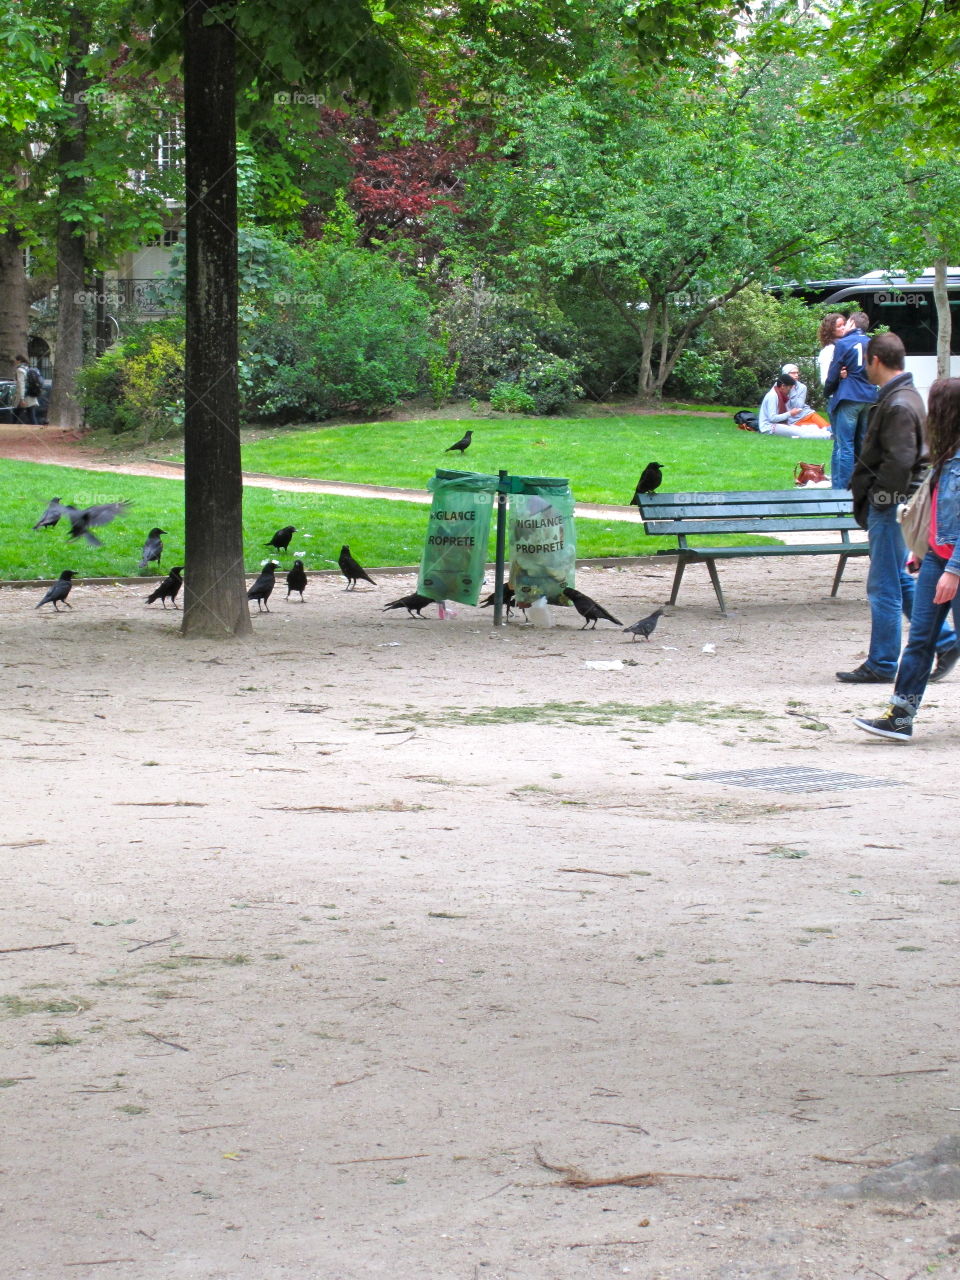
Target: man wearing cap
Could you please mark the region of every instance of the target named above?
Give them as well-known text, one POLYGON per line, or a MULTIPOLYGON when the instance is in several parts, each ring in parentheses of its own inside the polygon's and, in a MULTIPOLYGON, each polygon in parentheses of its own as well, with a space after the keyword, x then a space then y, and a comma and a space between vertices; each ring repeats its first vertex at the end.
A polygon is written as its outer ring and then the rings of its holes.
MULTIPOLYGON (((800 415, 794 419, 794 425, 815 426, 821 429, 822 438, 831 439, 828 421, 809 406, 807 402, 807 386, 800 381, 800 374, 799 367, 794 362, 789 362, 783 365, 781 372, 795 379, 796 384, 788 396, 787 405, 789 410, 799 411, 800 415)), ((819 438, 812 435, 810 438, 819 438)))

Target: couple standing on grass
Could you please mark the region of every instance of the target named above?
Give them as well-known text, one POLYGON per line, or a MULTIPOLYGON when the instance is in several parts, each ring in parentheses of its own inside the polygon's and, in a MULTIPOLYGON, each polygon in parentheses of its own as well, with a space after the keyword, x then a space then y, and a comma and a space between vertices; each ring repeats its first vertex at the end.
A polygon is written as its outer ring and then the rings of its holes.
MULTIPOLYGON (((871 641, 865 662, 853 671, 836 673, 843 683, 870 684, 895 682, 890 706, 880 719, 857 718, 855 723, 866 732, 888 739, 910 741, 915 716, 929 681, 943 679, 960 660, 960 639, 947 620, 952 608, 955 621, 960 623, 960 439, 960 378, 939 378, 930 389, 928 412, 905 367, 905 348, 897 334, 885 333, 867 339, 859 328, 851 333, 863 335, 863 369, 877 399, 872 407, 851 407, 846 414, 855 441, 862 424, 864 432, 857 448, 855 464, 843 487, 851 487, 855 517, 868 533, 871 557, 866 591, 871 613, 871 641), (926 553, 909 561, 898 517, 900 505, 918 489, 930 463, 931 510, 926 553), (909 642, 901 660, 901 614, 910 622, 909 642), (910 570, 918 573, 915 585, 910 570)), ((835 440, 833 486, 839 487, 837 453, 835 440)), ((835 351, 830 372, 838 361, 835 351)))

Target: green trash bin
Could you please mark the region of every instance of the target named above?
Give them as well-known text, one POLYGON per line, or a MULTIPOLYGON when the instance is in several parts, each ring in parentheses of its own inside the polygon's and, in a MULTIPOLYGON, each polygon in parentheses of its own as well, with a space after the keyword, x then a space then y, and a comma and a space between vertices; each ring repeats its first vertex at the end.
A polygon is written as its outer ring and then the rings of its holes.
POLYGON ((476 473, 439 470, 428 485, 433 498, 417 588, 418 593, 435 600, 449 600, 474 606, 478 603, 484 577, 491 517, 498 484, 498 477, 476 473))

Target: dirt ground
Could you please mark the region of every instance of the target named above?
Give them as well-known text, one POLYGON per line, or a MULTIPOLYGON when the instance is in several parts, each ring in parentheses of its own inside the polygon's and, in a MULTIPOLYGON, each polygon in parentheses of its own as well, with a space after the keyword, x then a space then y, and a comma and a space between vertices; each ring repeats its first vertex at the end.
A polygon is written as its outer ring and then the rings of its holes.
MULTIPOLYGON (((851 715, 882 707, 884 690, 837 685, 832 673, 863 658, 865 563, 851 563, 839 600, 828 599, 833 563, 803 559, 722 566, 731 616, 720 616, 703 568, 689 568, 680 601, 646 645, 557 609, 554 628, 490 627, 490 610, 419 622, 380 606, 415 586, 412 575, 346 594, 338 577, 312 579, 304 605, 276 598, 248 642, 183 641, 175 613, 144 607, 145 586, 75 587, 70 614, 35 610, 36 588, 0 590, 5 761, 0 1016, 4 1278, 190 1280, 555 1280, 628 1274, 646 1280, 835 1280, 960 1275, 956 1203, 857 1202, 824 1193, 959 1130, 956 950, 960 873, 951 804, 960 740, 960 678, 933 686, 911 746, 873 741, 852 728, 851 715), (881 784, 792 793, 695 778, 699 772, 771 768, 837 771, 881 784), (652 1185, 568 1186, 572 1167, 589 1183, 659 1172, 652 1185)), ((668 596, 670 565, 579 572, 577 585, 631 623, 668 596)))

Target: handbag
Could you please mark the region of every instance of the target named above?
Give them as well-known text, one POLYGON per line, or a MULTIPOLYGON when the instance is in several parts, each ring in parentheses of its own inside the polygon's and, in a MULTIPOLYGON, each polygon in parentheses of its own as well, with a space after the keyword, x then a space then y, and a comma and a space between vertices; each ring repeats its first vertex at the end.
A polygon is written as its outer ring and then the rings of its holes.
POLYGON ((821 484, 826 480, 824 465, 798 462, 794 470, 795 477, 797 486, 803 486, 810 483, 821 484))
POLYGON ((929 472, 908 502, 898 507, 897 515, 906 546, 914 556, 922 559, 928 550, 931 530, 932 502, 932 472, 929 472))

